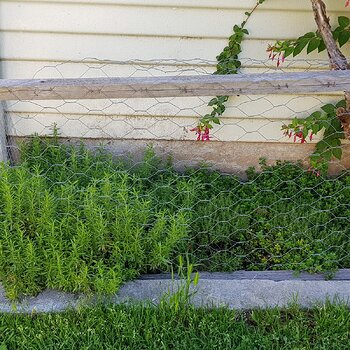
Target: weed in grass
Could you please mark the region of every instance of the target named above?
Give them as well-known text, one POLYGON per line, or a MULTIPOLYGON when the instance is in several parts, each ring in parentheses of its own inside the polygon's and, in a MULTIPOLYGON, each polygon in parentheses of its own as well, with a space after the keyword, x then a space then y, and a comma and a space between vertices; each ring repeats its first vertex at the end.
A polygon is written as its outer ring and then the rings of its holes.
POLYGON ((194 266, 189 263, 188 257, 186 257, 186 267, 184 263, 182 256, 179 256, 179 259, 177 276, 180 280, 175 280, 175 276, 172 270, 172 278, 173 282, 176 286, 175 290, 170 290, 163 295, 159 303, 159 308, 164 308, 171 312, 171 310, 177 313, 180 308, 186 308, 191 307, 192 297, 195 295, 196 291, 195 289, 198 284, 199 280, 199 273, 197 272, 194 273, 194 266))

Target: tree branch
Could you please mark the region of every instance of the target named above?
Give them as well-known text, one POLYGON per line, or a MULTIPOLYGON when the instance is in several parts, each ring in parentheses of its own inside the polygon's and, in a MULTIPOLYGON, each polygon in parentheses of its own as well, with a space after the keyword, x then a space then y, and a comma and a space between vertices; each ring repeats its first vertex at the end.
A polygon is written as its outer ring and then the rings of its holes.
POLYGON ((331 69, 340 70, 346 70, 350 68, 345 57, 340 50, 336 42, 333 37, 330 24, 329 19, 327 15, 325 3, 321 0, 311 0, 314 15, 318 30, 322 37, 326 46, 329 58, 330 64, 331 69))
MULTIPOLYGON (((318 30, 322 37, 326 46, 329 58, 330 66, 331 70, 346 70, 350 69, 350 67, 345 56, 342 53, 333 37, 332 33, 331 28, 327 14, 326 7, 325 3, 321 0, 311 0, 314 15, 318 30)), ((344 97, 346 102, 346 108, 338 108, 336 112, 338 118, 341 122, 345 137, 350 140, 350 91, 344 93, 344 97)))

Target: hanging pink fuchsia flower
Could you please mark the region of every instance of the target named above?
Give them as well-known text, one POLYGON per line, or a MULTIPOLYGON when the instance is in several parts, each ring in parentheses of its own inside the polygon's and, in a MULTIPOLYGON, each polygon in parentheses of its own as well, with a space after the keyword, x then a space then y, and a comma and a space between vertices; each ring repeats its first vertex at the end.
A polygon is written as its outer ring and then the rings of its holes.
POLYGON ((209 128, 205 128, 204 132, 202 134, 202 141, 209 141, 210 139, 210 130, 209 128))
POLYGON ((269 43, 268 46, 266 50, 269 54, 269 58, 273 60, 273 58, 274 60, 273 53, 275 49, 275 47, 270 45, 269 43))
POLYGON ((197 141, 209 141, 211 137, 210 136, 210 129, 208 127, 204 128, 204 132, 202 128, 203 127, 197 126, 196 128, 190 129, 190 131, 195 132, 197 136, 197 141))
POLYGON ((285 130, 283 134, 284 136, 288 136, 290 139, 292 135, 292 131, 286 130, 285 130))
MULTIPOLYGON (((282 129, 283 130, 284 130, 283 134, 284 136, 288 136, 290 138, 294 135, 293 141, 295 142, 300 141, 301 144, 303 144, 307 142, 305 137, 304 136, 303 131, 299 129, 300 130, 295 131, 291 130, 288 129, 288 126, 284 125, 282 129)), ((312 131, 309 137, 309 138, 311 142, 313 138, 313 134, 312 131)))
POLYGON ((295 142, 300 141, 301 145, 307 142, 307 137, 310 141, 310 142, 314 139, 314 135, 313 131, 309 128, 302 125, 294 125, 292 124, 288 125, 284 124, 282 127, 283 135, 286 136, 290 138, 294 135, 293 140, 295 142))
POLYGON ((279 67, 281 63, 284 63, 285 59, 284 54, 281 52, 278 54, 277 67, 279 67))
POLYGON ((268 45, 268 47, 266 51, 269 53, 269 60, 270 58, 273 62, 276 57, 277 57, 277 67, 279 67, 283 62, 284 64, 285 60, 284 52, 280 51, 279 47, 268 45))
POLYGON ((345 7, 348 7, 350 4, 350 0, 347 0, 345 4, 345 7))
POLYGON ((315 175, 317 176, 315 177, 319 177, 321 174, 322 173, 318 170, 312 167, 309 167, 307 171, 310 173, 311 173, 315 175))
POLYGON ((294 137, 294 142, 298 141, 297 140, 297 138, 301 139, 301 141, 300 139, 301 143, 305 143, 306 141, 304 137, 303 136, 303 132, 301 131, 297 131, 299 132, 295 132, 294 137))
POLYGON ((192 132, 195 132, 197 136, 197 141, 201 140, 201 136, 202 132, 200 128, 198 127, 194 128, 189 130, 192 132))

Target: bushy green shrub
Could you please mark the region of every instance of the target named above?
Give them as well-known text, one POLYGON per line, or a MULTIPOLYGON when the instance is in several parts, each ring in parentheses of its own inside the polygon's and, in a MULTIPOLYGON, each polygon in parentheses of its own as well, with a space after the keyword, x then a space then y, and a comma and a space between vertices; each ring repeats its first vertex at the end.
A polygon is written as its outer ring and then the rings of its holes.
POLYGON ((197 232, 197 245, 205 248, 197 252, 207 269, 215 271, 220 270, 245 269, 252 270, 281 269, 304 270, 315 272, 332 270, 338 267, 348 267, 350 263, 349 254, 350 243, 349 234, 350 230, 349 219, 350 179, 347 173, 332 179, 320 178, 305 172, 301 165, 278 161, 275 166, 266 166, 263 161, 261 173, 249 168, 248 181, 239 183, 235 178, 216 177, 215 183, 208 191, 208 201, 198 204, 195 213, 199 215, 192 228, 192 233, 197 232), (206 215, 206 220, 200 220, 206 215))
POLYGON ((23 294, 34 294, 47 287, 76 292, 113 293, 124 282, 144 273, 169 271, 179 255, 187 256, 190 262, 199 270, 219 271, 281 269, 305 270, 313 272, 334 270, 340 267, 350 267, 349 215, 350 211, 350 178, 347 173, 328 179, 305 172, 301 165, 281 162, 269 167, 262 161, 262 171, 247 170, 248 180, 244 182, 232 175, 224 175, 205 167, 190 169, 183 173, 176 172, 169 161, 165 163, 156 157, 152 148, 147 148, 143 162, 138 164, 114 159, 103 151, 92 151, 83 146, 63 145, 55 137, 46 139, 35 137, 22 144, 20 165, 13 167, 3 164, 0 168, 0 277, 11 299, 23 294))
POLYGON ((94 155, 82 146, 79 150, 54 143, 45 144, 38 138, 34 138, 31 143, 24 146, 22 156, 22 164, 15 168, 1 163, 0 170, 0 278, 5 285, 9 298, 15 298, 22 294, 34 294, 47 287, 68 291, 83 292, 114 293, 123 282, 146 272, 165 270, 169 267, 175 249, 184 238, 188 236, 188 219, 185 210, 174 210, 171 205, 160 208, 152 202, 152 198, 143 194, 141 178, 118 167, 105 155, 94 155))

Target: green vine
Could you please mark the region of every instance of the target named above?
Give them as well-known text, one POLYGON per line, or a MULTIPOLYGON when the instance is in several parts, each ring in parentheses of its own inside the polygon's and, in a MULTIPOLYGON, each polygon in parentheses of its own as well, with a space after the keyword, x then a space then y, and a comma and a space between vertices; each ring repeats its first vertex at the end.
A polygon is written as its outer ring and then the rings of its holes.
MULTIPOLYGON (((315 31, 316 32, 309 32, 298 38, 293 40, 277 41, 273 46, 269 45, 267 50, 270 54, 270 58, 274 60, 277 55, 277 65, 279 66, 282 61, 286 58, 291 55, 294 57, 298 55, 306 48, 307 54, 308 54, 316 50, 318 50, 319 53, 326 50, 326 46, 319 32, 315 31)), ((332 31, 334 39, 337 41, 340 47, 344 46, 350 39, 350 18, 341 15, 338 19, 338 27, 332 31)))
MULTIPOLYGON (((306 118, 294 118, 290 124, 281 126, 285 136, 292 138, 296 142, 306 143, 308 139, 312 142, 313 136, 323 131, 323 138, 316 144, 314 152, 310 155, 310 166, 309 170, 318 176, 322 173, 326 174, 329 167, 329 163, 333 157, 340 160, 342 156, 341 140, 345 138, 343 128, 341 122, 337 117, 336 109, 341 108, 346 108, 345 100, 341 100, 336 104, 327 104, 322 107, 320 111, 316 111, 306 118)), ((272 46, 270 45, 267 50, 270 54, 269 57, 274 60, 277 57, 277 67, 289 56, 297 57, 306 47, 307 54, 317 50, 321 52, 327 48, 318 31, 307 33, 294 40, 278 41, 272 46)), ((338 19, 338 27, 332 31, 334 38, 340 47, 344 46, 350 39, 350 18, 341 15, 338 19)))
POLYGON ((323 138, 317 143, 314 151, 310 158, 310 166, 309 170, 318 176, 322 173, 326 173, 328 170, 329 161, 334 157, 340 160, 342 156, 341 140, 345 138, 342 126, 340 121, 337 117, 336 110, 339 108, 345 108, 345 100, 341 100, 336 104, 327 104, 321 107, 321 111, 314 111, 311 115, 304 119, 296 118, 288 125, 283 125, 282 129, 285 135, 293 139, 294 142, 306 143, 308 138, 312 142, 313 137, 323 131, 323 138))
MULTIPOLYGON (((239 55, 242 51, 241 45, 246 35, 250 35, 248 31, 245 27, 250 17, 258 7, 267 0, 258 0, 256 4, 251 11, 245 13, 246 17, 244 21, 239 25, 234 25, 233 29, 233 33, 229 38, 228 44, 216 58, 217 60, 216 72, 214 74, 220 75, 235 74, 239 73, 239 70, 241 66, 241 62, 239 59, 239 55)), ((220 124, 220 118, 226 109, 225 105, 228 100, 229 96, 217 96, 208 102, 208 106, 212 107, 212 112, 203 116, 199 121, 197 127, 191 130, 197 132, 197 140, 208 141, 210 138, 210 131, 213 127, 213 124, 220 124)))
MULTIPOLYGON (((330 104, 324 105, 320 111, 316 111, 306 118, 294 118, 290 124, 281 126, 285 135, 297 142, 305 143, 312 140, 315 135, 323 132, 323 138, 317 143, 314 151, 310 158, 310 170, 318 176, 323 172, 327 172, 330 160, 334 157, 338 159, 342 157, 341 141, 345 136, 342 123, 337 116, 337 108, 345 109, 345 100, 341 100, 336 105, 330 104)), ((258 0, 256 4, 251 11, 245 13, 246 19, 239 25, 233 26, 233 33, 229 38, 229 43, 216 58, 218 62, 216 68, 215 74, 238 74, 241 67, 241 62, 238 55, 242 52, 241 44, 244 39, 249 33, 245 27, 248 20, 257 8, 267 0, 258 0)), ((316 50, 320 53, 327 48, 320 33, 316 31, 307 33, 294 40, 276 41, 275 45, 269 45, 267 49, 269 56, 272 60, 276 60, 278 67, 282 64, 287 57, 291 56, 295 57, 306 49, 307 55, 316 50)), ((208 141, 210 138, 210 131, 213 127, 213 124, 220 124, 220 118, 226 109, 225 105, 228 100, 229 96, 217 96, 211 100, 208 104, 212 109, 211 113, 204 115, 199 121, 197 127, 191 130, 197 132, 197 140, 208 141)), ((350 39, 350 18, 341 15, 338 19, 338 25, 332 32, 334 38, 340 47, 344 46, 350 39)), ((350 6, 350 0, 346 0, 345 6, 350 6)))

